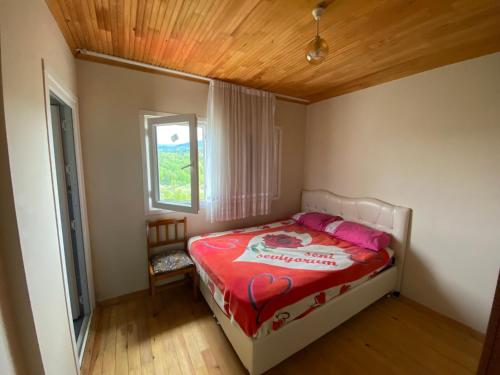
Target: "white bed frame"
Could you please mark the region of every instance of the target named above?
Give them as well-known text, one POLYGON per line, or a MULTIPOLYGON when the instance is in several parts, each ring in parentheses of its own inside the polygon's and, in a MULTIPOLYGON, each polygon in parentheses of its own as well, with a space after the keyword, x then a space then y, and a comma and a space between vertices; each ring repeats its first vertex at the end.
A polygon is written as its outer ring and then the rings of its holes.
POLYGON ((221 310, 213 299, 207 286, 201 281, 200 286, 201 292, 240 359, 251 375, 259 375, 271 368, 325 334, 385 295, 400 289, 408 236, 411 210, 407 208, 393 205, 376 199, 366 198, 347 198, 325 191, 302 191, 302 210, 321 212, 342 216, 346 220, 355 221, 392 234, 391 248, 395 253, 396 265, 388 269, 366 282, 333 299, 320 308, 315 310, 303 318, 292 322, 266 336, 256 339, 247 336, 236 323, 232 322, 221 310))

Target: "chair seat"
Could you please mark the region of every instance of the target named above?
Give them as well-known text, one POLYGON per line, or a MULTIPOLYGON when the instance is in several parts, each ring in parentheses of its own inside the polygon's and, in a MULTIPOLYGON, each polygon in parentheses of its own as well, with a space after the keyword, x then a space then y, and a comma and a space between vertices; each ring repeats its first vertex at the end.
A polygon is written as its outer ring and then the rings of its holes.
POLYGON ((152 270, 155 275, 183 269, 189 267, 194 266, 194 264, 187 254, 182 250, 169 250, 171 251, 166 251, 153 256, 151 259, 152 270))

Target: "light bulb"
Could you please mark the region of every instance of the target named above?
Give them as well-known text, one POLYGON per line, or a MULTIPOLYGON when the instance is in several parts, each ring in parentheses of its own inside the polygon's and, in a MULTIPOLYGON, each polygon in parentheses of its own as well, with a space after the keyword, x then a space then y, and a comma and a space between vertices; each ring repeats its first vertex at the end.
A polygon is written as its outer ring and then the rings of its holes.
POLYGON ((311 64, 316 65, 322 62, 325 58, 328 53, 329 49, 328 45, 324 39, 323 39, 318 35, 308 44, 307 48, 306 57, 307 61, 311 64))

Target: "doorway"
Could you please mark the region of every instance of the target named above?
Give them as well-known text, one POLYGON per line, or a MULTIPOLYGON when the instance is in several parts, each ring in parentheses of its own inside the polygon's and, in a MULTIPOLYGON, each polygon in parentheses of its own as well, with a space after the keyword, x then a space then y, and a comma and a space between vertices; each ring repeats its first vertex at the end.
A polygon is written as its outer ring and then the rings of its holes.
POLYGON ((54 93, 50 92, 50 113, 53 141, 52 143, 57 185, 57 195, 61 234, 65 268, 72 326, 78 356, 81 358, 83 346, 90 319, 91 309, 89 294, 82 216, 75 143, 73 116, 73 109, 54 93))

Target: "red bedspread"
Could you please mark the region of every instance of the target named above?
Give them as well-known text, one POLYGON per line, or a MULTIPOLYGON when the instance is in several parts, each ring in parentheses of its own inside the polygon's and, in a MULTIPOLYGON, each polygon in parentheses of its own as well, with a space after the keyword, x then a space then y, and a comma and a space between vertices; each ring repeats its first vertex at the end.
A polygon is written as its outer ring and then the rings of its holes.
MULTIPOLYGON (((293 304, 309 296, 313 296, 311 307, 299 315, 295 314, 296 320, 326 301, 324 290, 339 286, 339 293, 347 290, 352 282, 374 274, 389 264, 391 256, 387 250, 376 252, 364 249, 331 237, 325 233, 311 230, 288 220, 262 226, 195 237, 190 240, 189 250, 198 268, 208 276, 210 290, 218 289, 222 300, 219 304, 228 316, 232 316, 246 334, 254 337, 260 326, 277 312, 283 312, 283 308, 293 304)), ((289 313, 280 316, 291 317, 289 313)))

